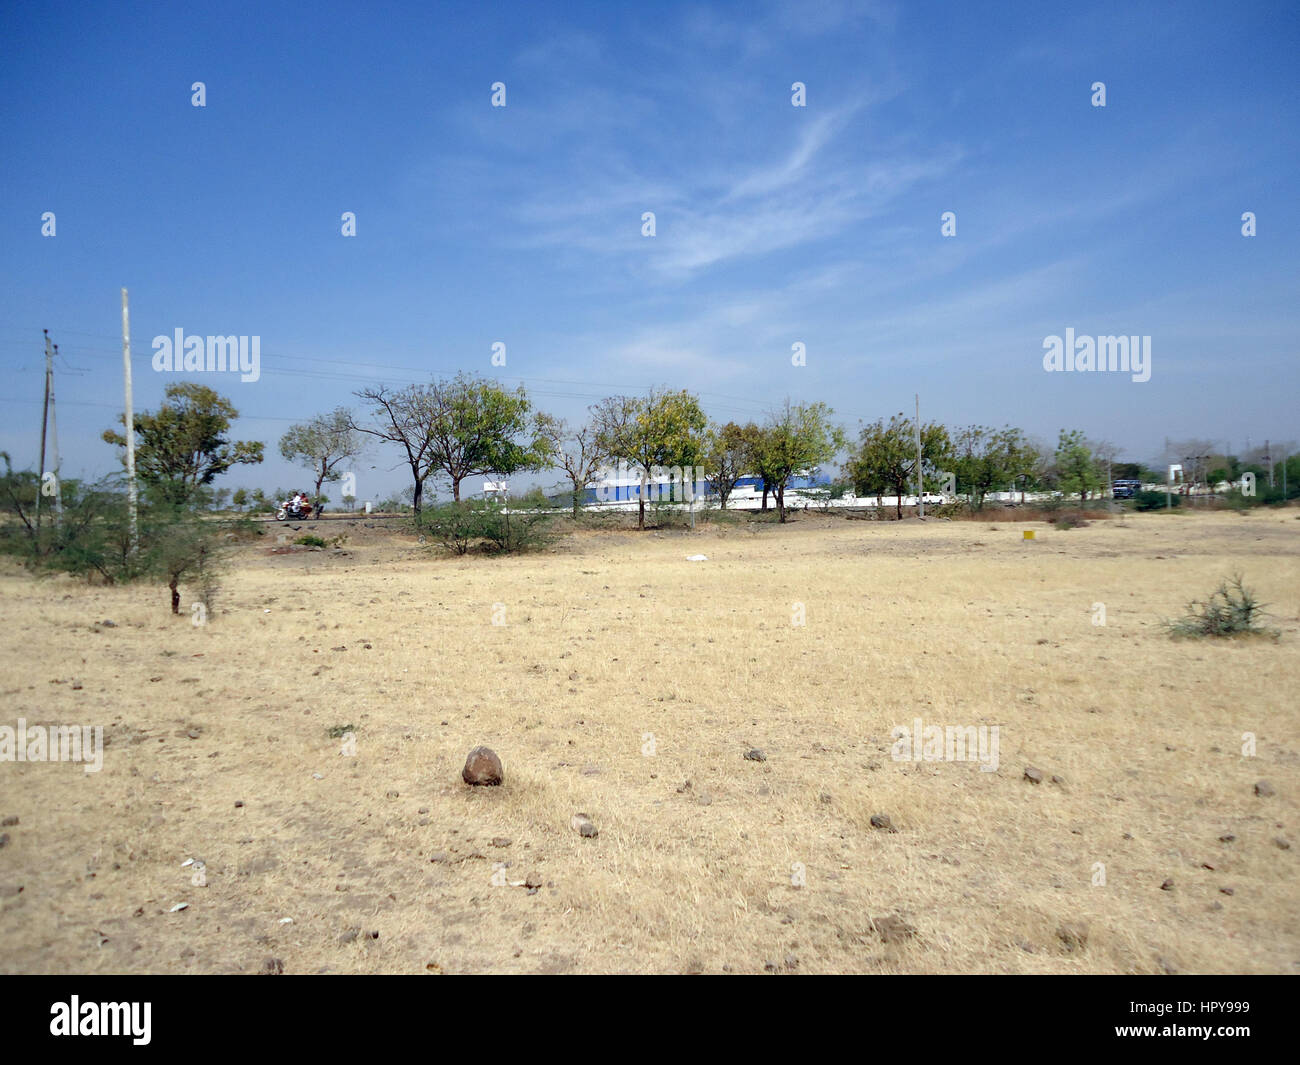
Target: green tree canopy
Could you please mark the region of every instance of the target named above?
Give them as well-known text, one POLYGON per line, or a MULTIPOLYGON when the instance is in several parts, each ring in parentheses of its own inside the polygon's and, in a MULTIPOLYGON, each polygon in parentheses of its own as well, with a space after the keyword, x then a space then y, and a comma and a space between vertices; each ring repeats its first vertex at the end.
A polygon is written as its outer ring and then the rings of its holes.
MULTIPOLYGON (((886 426, 882 419, 862 427, 858 447, 851 453, 846 469, 858 495, 892 493, 896 498, 896 516, 902 518, 902 497, 915 487, 917 450, 915 436, 915 422, 898 412, 886 426)), ((921 434, 922 477, 935 475, 951 461, 951 443, 946 428, 938 423, 922 425, 921 434)))
MULTIPOLYGON (((194 501, 199 489, 236 464, 255 464, 263 461, 263 444, 259 442, 231 442, 225 437, 238 413, 230 402, 210 388, 196 383, 183 382, 168 385, 165 390, 165 400, 156 413, 143 412, 134 416, 136 474, 151 497, 162 503, 185 506, 194 501)), ((104 441, 121 447, 124 465, 126 440, 123 433, 109 429, 102 434, 104 441)))
POLYGON ((759 433, 755 450, 757 464, 765 480, 774 489, 780 522, 786 522, 785 491, 791 477, 805 472, 810 473, 817 467, 830 461, 845 444, 844 432, 830 421, 833 410, 824 403, 792 405, 787 399, 782 409, 771 416, 759 433))

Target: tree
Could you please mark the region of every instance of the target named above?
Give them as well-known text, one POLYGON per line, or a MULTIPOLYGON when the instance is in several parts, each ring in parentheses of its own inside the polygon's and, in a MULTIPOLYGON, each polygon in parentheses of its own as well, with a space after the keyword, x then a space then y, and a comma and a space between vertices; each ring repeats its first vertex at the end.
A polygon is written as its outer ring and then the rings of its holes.
POLYGON ((792 406, 788 398, 782 409, 771 416, 759 435, 756 447, 759 465, 774 489, 780 523, 786 522, 785 491, 791 477, 830 461, 845 444, 844 432, 829 421, 833 411, 824 402, 792 406))
POLYGON ((385 386, 361 389, 354 394, 371 405, 374 424, 362 425, 349 418, 350 428, 402 447, 412 477, 412 509, 416 515, 420 514, 424 483, 435 467, 436 458, 433 451, 434 415, 436 404, 432 386, 413 384, 399 390, 392 390, 385 386))
POLYGON ((326 481, 338 481, 342 475, 339 464, 357 457, 363 450, 363 440, 349 411, 340 407, 328 414, 316 416, 310 422, 292 425, 279 442, 280 453, 285 460, 308 467, 315 478, 313 500, 320 506, 322 484, 326 481))
POLYGON ((238 512, 242 512, 243 508, 249 504, 249 494, 247 490, 241 487, 235 490, 231 498, 232 505, 238 512))
POLYGON ((669 391, 652 390, 646 398, 609 397, 593 408, 600 448, 610 457, 621 459, 641 473, 643 490, 639 494, 639 529, 645 528, 646 485, 659 474, 675 468, 682 472, 683 479, 703 458, 708 420, 695 396, 685 390, 669 391))
MULTIPOLYGON (((881 494, 890 490, 896 497, 896 517, 902 518, 902 498, 913 485, 917 458, 914 421, 900 413, 893 416, 887 426, 880 420, 862 428, 858 447, 851 454, 846 470, 854 484, 856 495, 881 494)), ((951 443, 946 428, 937 423, 929 423, 921 428, 922 480, 927 472, 934 474, 951 459, 951 443)))
POLYGON ((1032 467, 1036 457, 1032 447, 1021 430, 1007 426, 999 430, 973 425, 957 432, 953 447, 955 457, 952 465, 959 489, 965 487, 970 492, 973 509, 980 510, 987 494, 999 486, 1013 484, 1016 478, 1032 467))
POLYGON ((704 458, 707 482, 710 489, 719 496, 721 509, 725 510, 729 498, 740 479, 750 472, 759 435, 758 427, 752 423, 742 426, 734 422, 729 422, 724 425, 712 425, 707 434, 704 458))
POLYGON ((519 472, 543 470, 551 459, 551 446, 544 429, 545 416, 531 414, 531 405, 523 385, 510 392, 488 379, 460 373, 452 380, 435 382, 431 390, 430 457, 433 466, 446 476, 451 484, 454 502, 460 502, 460 483, 468 477, 493 473, 507 477, 519 472))
POLYGON ((569 480, 572 491, 572 511, 575 519, 579 514, 583 492, 596 477, 601 467, 609 457, 602 448, 600 436, 595 420, 574 428, 562 419, 541 415, 541 430, 547 439, 553 460, 569 480))
POLYGON ((1081 506, 1085 503, 1089 493, 1100 488, 1101 480, 1096 461, 1081 431, 1077 430, 1066 431, 1061 429, 1055 454, 1055 476, 1058 489, 1066 495, 1079 495, 1081 506))
MULTIPOLYGON (((200 489, 236 464, 257 464, 263 460, 263 444, 259 442, 229 442, 225 436, 238 413, 230 402, 208 387, 188 382, 169 384, 165 390, 165 400, 155 415, 145 412, 134 416, 134 431, 136 435, 135 462, 137 475, 155 501, 182 506, 190 504, 200 489)), ((125 435, 114 430, 107 430, 102 435, 103 440, 123 448, 122 461, 125 466, 125 435)))

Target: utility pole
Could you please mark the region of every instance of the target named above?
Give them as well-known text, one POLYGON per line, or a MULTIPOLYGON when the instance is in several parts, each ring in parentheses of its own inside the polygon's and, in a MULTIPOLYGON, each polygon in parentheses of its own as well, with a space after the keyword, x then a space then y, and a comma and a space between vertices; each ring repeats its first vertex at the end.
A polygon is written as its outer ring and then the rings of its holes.
POLYGON ((44 329, 46 365, 39 468, 35 508, 35 521, 38 538, 40 530, 40 512, 45 470, 46 442, 52 372, 52 352, 48 329, 44 329))
POLYGON ((126 458, 129 518, 130 552, 134 556, 138 549, 137 487, 135 473, 135 457, 129 322, 128 291, 124 286, 121 291, 125 406, 124 434, 126 442, 126 458))
POLYGON ((1269 471, 1269 485, 1270 489, 1274 487, 1274 471, 1271 453, 1270 441, 1266 438, 1264 461, 1268 463, 1269 471))
POLYGON ((916 406, 916 422, 915 426, 916 442, 916 469, 918 520, 924 520, 922 461, 922 455, 921 432, 919 414, 919 394, 915 394, 916 406))
MULTIPOLYGON (((53 491, 56 524, 61 526, 62 514, 61 491, 61 465, 58 444, 56 410, 52 363, 47 369, 49 383, 48 388, 48 414, 52 457, 53 491)), ((53 346, 55 356, 58 352, 58 344, 53 346)))

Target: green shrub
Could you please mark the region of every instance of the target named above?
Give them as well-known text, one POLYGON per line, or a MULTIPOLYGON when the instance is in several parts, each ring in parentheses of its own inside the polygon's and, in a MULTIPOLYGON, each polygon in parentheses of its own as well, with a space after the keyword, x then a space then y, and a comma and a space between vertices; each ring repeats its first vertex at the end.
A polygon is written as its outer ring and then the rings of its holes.
POLYGON ((445 503, 425 510, 411 522, 414 531, 456 555, 464 555, 477 545, 490 553, 515 553, 543 548, 555 538, 555 513, 516 513, 494 500, 465 500, 460 502, 445 503))
POLYGON ((325 548, 327 544, 323 538, 315 535, 308 534, 298 537, 293 543, 311 547, 325 548))
POLYGON ((1186 614, 1180 619, 1165 623, 1170 635, 1177 637, 1223 637, 1245 635, 1270 635, 1276 640, 1280 634, 1275 630, 1269 630, 1259 624, 1263 614, 1263 606, 1244 585, 1242 576, 1238 573, 1223 581, 1207 600, 1200 602, 1194 601, 1188 604, 1186 614))
POLYGON ((1173 508, 1181 507, 1182 497, 1176 493, 1167 495, 1163 491, 1140 491, 1133 496, 1135 509, 1144 512, 1165 509, 1167 505, 1167 501, 1171 503, 1173 508))

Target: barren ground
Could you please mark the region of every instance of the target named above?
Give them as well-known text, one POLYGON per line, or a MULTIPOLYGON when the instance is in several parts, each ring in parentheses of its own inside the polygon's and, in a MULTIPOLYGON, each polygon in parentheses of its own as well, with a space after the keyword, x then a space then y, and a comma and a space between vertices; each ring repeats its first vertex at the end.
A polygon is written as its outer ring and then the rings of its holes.
POLYGON ((166 589, 104 587, 0 573, 0 723, 102 724, 109 741, 101 773, 70 764, 0 763, 0 818, 17 816, 0 851, 0 972, 259 972, 272 957, 288 972, 824 972, 1295 972, 1300 969, 1299 838, 1300 521, 1294 509, 1275 513, 1143 515, 1023 541, 1017 523, 803 521, 676 533, 586 532, 526 557, 448 559, 384 529, 351 528, 345 551, 271 556, 266 543, 242 547, 207 626, 168 614, 166 589), (1159 625, 1236 568, 1267 602, 1281 640, 1171 641, 1159 625), (972 762, 894 762, 892 727, 927 723, 1000 727, 1000 769, 985 774, 972 762), (468 789, 459 779, 466 752, 484 743, 505 762, 504 787, 468 789), (600 835, 582 839, 569 825, 575 811, 589 813, 600 835), (355 756, 342 755, 341 727, 355 726, 355 756), (207 886, 193 885, 191 857, 205 863, 207 886), (871 827, 875 813, 889 814, 896 832, 871 827), (1242 757, 1245 732, 1256 735, 1257 756, 1242 757), (1057 931, 1086 925, 1086 943, 1057 931))

